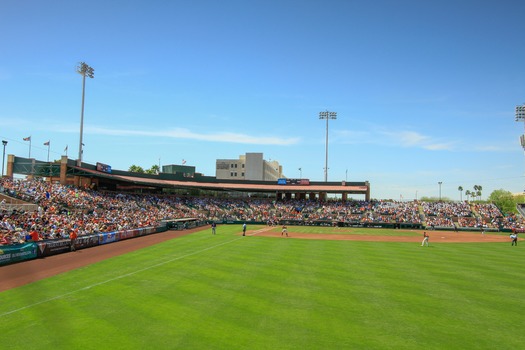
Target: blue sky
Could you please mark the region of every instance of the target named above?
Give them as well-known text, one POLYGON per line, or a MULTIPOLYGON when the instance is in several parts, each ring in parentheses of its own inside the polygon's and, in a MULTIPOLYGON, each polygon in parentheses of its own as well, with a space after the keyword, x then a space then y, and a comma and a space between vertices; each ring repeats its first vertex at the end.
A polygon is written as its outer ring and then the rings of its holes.
POLYGON ((183 159, 206 175, 215 176, 215 159, 235 158, 248 152, 262 152, 266 160, 279 160, 287 177, 324 181, 326 121, 319 119, 319 111, 337 111, 337 119, 329 122, 328 181, 370 181, 373 198, 409 199, 439 196, 440 185, 442 197, 459 200, 458 186, 472 190, 474 185, 482 185, 484 199, 496 188, 521 193, 525 188, 525 154, 518 141, 525 125, 514 120, 515 106, 525 103, 524 1, 331 1, 228 1, 23 1, 3 0, 0 8, 0 137, 8 142, 5 153, 28 157, 29 144, 22 139, 31 135, 31 157, 47 160, 46 141, 50 141, 50 158, 59 159, 67 145, 69 158, 78 159, 82 79, 75 69, 82 60, 95 69, 95 79, 87 79, 84 116, 84 162, 109 164, 115 169, 127 170, 131 164, 149 168, 153 165, 181 164, 183 159))

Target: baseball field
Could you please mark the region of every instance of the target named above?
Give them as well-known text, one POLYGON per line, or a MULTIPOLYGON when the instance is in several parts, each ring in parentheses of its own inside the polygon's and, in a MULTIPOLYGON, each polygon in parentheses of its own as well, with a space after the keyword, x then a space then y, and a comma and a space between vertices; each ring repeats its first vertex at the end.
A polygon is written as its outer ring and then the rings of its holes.
POLYGON ((511 246, 508 235, 497 233, 459 233, 430 231, 430 246, 421 247, 422 231, 318 227, 288 227, 290 238, 282 237, 280 227, 248 226, 247 236, 242 236, 240 225, 219 225, 215 236, 208 227, 181 236, 169 231, 163 235, 167 239, 149 244, 139 238, 131 240, 143 245, 126 251, 117 248, 131 242, 116 243, 0 268, 0 329, 3 349, 518 349, 525 348, 523 295, 525 290, 522 245, 511 246), (121 252, 116 256, 109 255, 108 251, 121 252), (18 284, 10 285, 10 280, 19 280, 18 284))

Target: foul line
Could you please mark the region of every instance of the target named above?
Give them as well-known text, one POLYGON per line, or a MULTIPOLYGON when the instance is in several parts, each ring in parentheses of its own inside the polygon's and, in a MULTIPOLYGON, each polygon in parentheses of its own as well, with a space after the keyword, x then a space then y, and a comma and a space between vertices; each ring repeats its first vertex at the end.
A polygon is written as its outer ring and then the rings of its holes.
POLYGON ((274 228, 272 227, 267 227, 254 231, 249 235, 253 235, 252 236, 257 234, 260 233, 272 230, 274 228))
POLYGON ((191 256, 216 248, 236 241, 242 239, 242 237, 237 237, 235 239, 209 247, 181 256, 144 268, 128 273, 103 281, 82 288, 57 296, 44 300, 10 311, 0 314, 0 318, 27 309, 52 301, 60 299, 70 295, 76 293, 120 279, 131 276, 138 273, 145 271, 191 256))

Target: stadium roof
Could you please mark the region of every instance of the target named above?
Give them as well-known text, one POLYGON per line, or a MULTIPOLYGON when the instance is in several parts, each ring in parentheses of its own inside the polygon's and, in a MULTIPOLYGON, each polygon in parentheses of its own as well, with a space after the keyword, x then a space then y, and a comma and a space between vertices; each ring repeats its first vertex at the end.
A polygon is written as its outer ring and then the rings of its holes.
POLYGON ((89 175, 135 185, 158 187, 203 189, 221 191, 271 192, 303 192, 308 193, 315 192, 361 194, 365 195, 368 191, 367 183, 363 183, 358 185, 354 183, 335 183, 331 182, 327 183, 312 183, 309 185, 280 185, 276 182, 258 183, 238 181, 239 182, 211 182, 191 180, 192 179, 184 180, 160 179, 147 177, 129 175, 111 174, 85 168, 72 166, 77 170, 89 175))
POLYGON ((370 186, 368 182, 314 182, 287 184, 283 185, 276 182, 229 180, 219 180, 214 177, 201 176, 195 178, 191 177, 185 178, 171 174, 162 173, 158 175, 137 173, 116 170, 104 171, 97 170, 97 166, 84 163, 78 167, 75 162, 66 158, 68 162, 40 162, 36 163, 32 160, 19 157, 15 157, 11 172, 31 174, 42 176, 60 176, 62 182, 66 180, 61 177, 76 177, 97 178, 102 181, 107 181, 124 186, 129 185, 144 186, 161 188, 196 189, 223 191, 252 192, 281 193, 323 193, 360 194, 368 197, 370 192, 370 186))
POLYGON ((339 193, 343 192, 354 193, 364 193, 368 190, 367 186, 357 186, 335 185, 331 184, 325 185, 279 185, 276 183, 261 184, 243 183, 220 183, 189 181, 165 180, 141 178, 126 176, 114 175, 114 177, 123 181, 139 184, 146 184, 154 186, 201 188, 219 190, 255 191, 268 192, 320 192, 339 193))

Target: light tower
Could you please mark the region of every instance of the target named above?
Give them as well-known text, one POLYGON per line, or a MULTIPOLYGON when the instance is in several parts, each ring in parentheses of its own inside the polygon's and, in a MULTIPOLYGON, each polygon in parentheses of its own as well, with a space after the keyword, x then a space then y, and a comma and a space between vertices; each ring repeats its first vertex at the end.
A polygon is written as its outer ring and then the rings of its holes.
POLYGON ((3 155, 2 168, 2 172, 1 176, 2 178, 4 174, 4 170, 5 154, 5 150, 6 146, 8 143, 8 141, 4 140, 2 140, 3 148, 3 155))
MULTIPOLYGON (((516 106, 515 113, 515 121, 518 122, 525 122, 525 104, 521 105, 516 106)), ((524 151, 525 151, 525 134, 522 134, 520 137, 520 143, 524 151)))
MULTIPOLYGON (((515 121, 518 122, 525 122, 525 104, 523 105, 519 106, 516 106, 515 117, 515 121)), ((522 134, 520 137, 520 143, 523 149, 525 150, 525 134, 522 134)))
POLYGON ((84 111, 85 89, 85 84, 86 76, 90 78, 94 78, 94 69, 88 65, 84 62, 80 62, 77 68, 77 72, 83 76, 82 83, 82 97, 81 110, 80 129, 79 152, 78 158, 78 162, 77 166, 81 166, 83 153, 83 127, 84 111))
POLYGON ((326 119, 326 144, 325 165, 324 171, 325 177, 325 182, 327 182, 328 176, 328 123, 329 119, 337 119, 337 113, 335 112, 325 111, 319 113, 319 119, 326 119))

